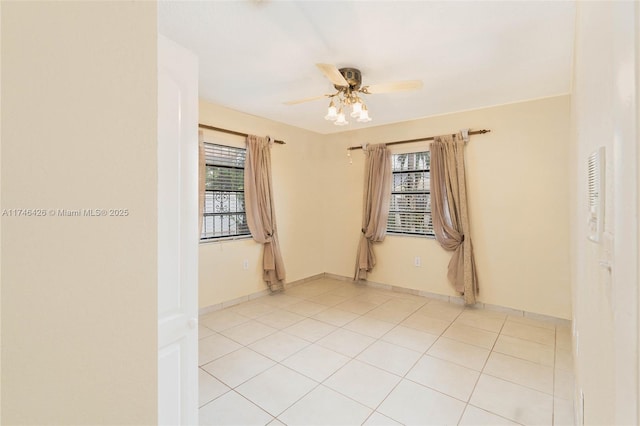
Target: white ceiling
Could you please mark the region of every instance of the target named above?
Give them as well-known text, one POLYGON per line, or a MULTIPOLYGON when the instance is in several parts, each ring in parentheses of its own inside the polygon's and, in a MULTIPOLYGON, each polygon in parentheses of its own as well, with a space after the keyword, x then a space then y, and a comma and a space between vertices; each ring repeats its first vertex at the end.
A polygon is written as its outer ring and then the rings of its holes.
POLYGON ((574 1, 539 2, 534 1, 484 2, 429 1, 253 1, 160 1, 159 6, 159 31, 198 55, 200 67, 200 98, 236 110, 325 134, 403 121, 435 115, 569 93, 570 89, 575 7, 574 1), (323 99, 287 107, 283 102, 335 92, 332 85, 316 67, 317 62, 360 68, 364 85, 421 79, 425 86, 417 91, 363 96, 374 121, 360 124, 351 119, 348 126, 339 127, 323 119, 329 101, 323 99))

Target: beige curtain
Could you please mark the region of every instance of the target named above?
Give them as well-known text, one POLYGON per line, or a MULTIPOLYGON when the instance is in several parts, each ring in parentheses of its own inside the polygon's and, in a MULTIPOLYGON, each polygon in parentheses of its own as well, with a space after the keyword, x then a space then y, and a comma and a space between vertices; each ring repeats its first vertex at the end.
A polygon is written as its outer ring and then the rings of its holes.
POLYGON ((474 304, 479 290, 472 245, 470 235, 466 191, 466 183, 464 159, 464 140, 460 133, 454 136, 448 135, 435 137, 430 149, 431 153, 430 179, 431 191, 431 205, 434 231, 436 239, 444 249, 453 252, 448 268, 448 278, 456 290, 464 295, 465 304, 474 304))
POLYGON ((247 147, 244 178, 245 202, 248 227, 254 240, 263 245, 263 277, 271 291, 283 290, 285 276, 285 270, 278 239, 272 186, 271 163, 271 146, 273 142, 270 138, 265 138, 249 135, 246 141, 247 147))
POLYGON ((362 227, 360 239, 358 247, 354 280, 365 279, 375 265, 376 261, 373 249, 373 243, 383 241, 386 234, 389 205, 391 193, 391 153, 384 144, 369 146, 364 151, 366 156, 362 227))
POLYGON ((199 229, 198 238, 199 240, 202 234, 203 218, 205 197, 206 181, 206 161, 204 143, 203 136, 203 132, 199 130, 199 194, 198 198, 199 202, 199 229))

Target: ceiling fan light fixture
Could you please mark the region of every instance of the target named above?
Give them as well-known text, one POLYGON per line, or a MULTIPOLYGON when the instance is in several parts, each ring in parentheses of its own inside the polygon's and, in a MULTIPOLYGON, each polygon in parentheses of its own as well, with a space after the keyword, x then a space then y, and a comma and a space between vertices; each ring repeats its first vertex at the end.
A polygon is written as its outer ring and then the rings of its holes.
POLYGON ((337 109, 333 100, 331 100, 330 105, 329 104, 327 115, 323 118, 325 118, 325 120, 335 121, 338 117, 337 109))
POLYGON ((353 102, 352 108, 351 117, 358 117, 361 113, 363 105, 362 100, 361 102, 360 98, 357 98, 355 102, 354 104, 353 102))
POLYGON ((342 108, 340 108, 340 109, 338 112, 336 122, 335 120, 334 124, 340 126, 347 125, 348 123, 346 120, 346 118, 342 108))
MULTIPOLYGON (((423 87, 422 80, 401 81, 384 84, 362 86, 362 75, 359 69, 353 68, 342 68, 338 69, 335 65, 318 63, 316 65, 320 70, 329 80, 337 91, 335 93, 324 95, 330 98, 330 102, 325 120, 329 121, 333 121, 335 125, 343 126, 348 124, 342 108, 351 107, 350 116, 362 123, 372 121, 366 106, 358 94, 363 94, 367 95, 419 89, 423 87), (336 104, 340 107, 338 110, 336 104)), ((323 95, 294 101, 284 102, 288 105, 293 105, 318 99, 323 98, 323 95)))
POLYGON ((368 110, 366 106, 367 105, 362 105, 362 108, 360 112, 359 117, 357 120, 359 122, 368 122, 372 120, 369 116, 368 110))

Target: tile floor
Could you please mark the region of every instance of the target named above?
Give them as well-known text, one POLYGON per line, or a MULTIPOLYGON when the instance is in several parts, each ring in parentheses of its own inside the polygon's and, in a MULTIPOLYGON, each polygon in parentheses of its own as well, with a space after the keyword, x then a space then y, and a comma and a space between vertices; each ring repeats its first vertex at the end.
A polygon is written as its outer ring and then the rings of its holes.
POLYGON ((573 385, 570 328, 494 311, 471 309, 437 300, 323 278, 288 289, 283 293, 266 296, 201 316, 199 341, 200 425, 510 425, 573 425, 571 394, 573 385))

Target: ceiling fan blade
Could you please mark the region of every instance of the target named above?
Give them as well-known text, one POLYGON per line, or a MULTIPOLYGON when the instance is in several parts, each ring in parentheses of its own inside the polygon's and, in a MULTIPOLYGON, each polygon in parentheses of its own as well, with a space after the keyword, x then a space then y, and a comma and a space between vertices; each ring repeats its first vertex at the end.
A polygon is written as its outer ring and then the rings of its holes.
POLYGON ((334 85, 347 87, 350 85, 343 76, 335 65, 331 64, 315 64, 334 85))
POLYGON ((318 96, 301 99, 290 101, 284 102, 285 105, 294 105, 298 104, 312 101, 326 98, 328 96, 326 95, 320 95, 322 96, 318 96))
POLYGON ((422 88, 423 84, 421 80, 409 80, 383 84, 379 84, 367 86, 363 88, 367 93, 374 94, 395 92, 400 91, 413 90, 422 88))

